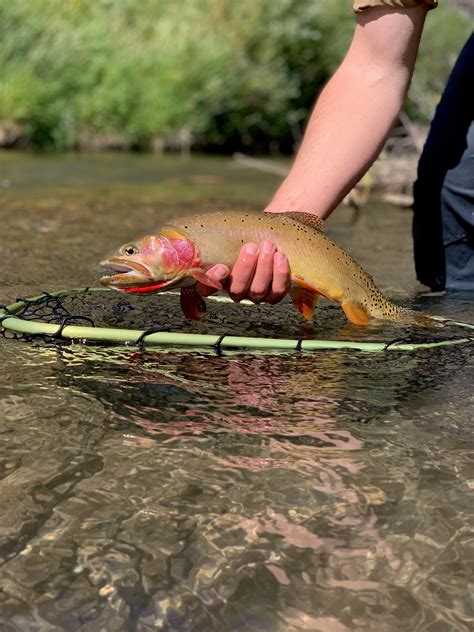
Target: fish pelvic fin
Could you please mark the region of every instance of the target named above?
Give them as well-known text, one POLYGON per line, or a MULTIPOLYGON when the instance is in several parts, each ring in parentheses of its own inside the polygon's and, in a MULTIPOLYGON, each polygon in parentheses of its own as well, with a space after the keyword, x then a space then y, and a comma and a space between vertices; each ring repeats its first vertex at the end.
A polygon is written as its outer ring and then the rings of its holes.
POLYGON ((194 286, 188 287, 181 288, 180 295, 180 305, 183 313, 186 318, 194 320, 198 320, 204 316, 206 312, 206 307, 204 299, 199 295, 194 286))
POLYGON ((317 304, 319 298, 319 294, 315 289, 308 285, 303 283, 294 282, 294 283, 290 289, 290 295, 293 303, 306 320, 313 320, 314 310, 317 304))

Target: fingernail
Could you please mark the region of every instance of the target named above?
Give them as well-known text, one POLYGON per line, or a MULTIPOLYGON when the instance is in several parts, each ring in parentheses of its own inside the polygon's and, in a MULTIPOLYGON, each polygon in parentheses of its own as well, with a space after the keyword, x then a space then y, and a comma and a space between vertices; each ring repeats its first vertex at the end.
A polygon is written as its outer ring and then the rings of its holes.
POLYGON ((265 254, 271 254, 274 248, 273 243, 270 241, 264 241, 262 244, 262 252, 265 254))
POLYGON ((218 279, 222 279, 226 277, 228 272, 227 273, 227 268, 223 265, 219 265, 214 268, 213 272, 214 276, 218 278, 218 279))
POLYGON ((276 262, 279 264, 282 264, 286 262, 286 256, 284 253, 278 252, 275 255, 276 262))
POLYGON ((254 243, 250 243, 245 246, 245 252, 250 255, 256 255, 258 252, 258 245, 254 243))

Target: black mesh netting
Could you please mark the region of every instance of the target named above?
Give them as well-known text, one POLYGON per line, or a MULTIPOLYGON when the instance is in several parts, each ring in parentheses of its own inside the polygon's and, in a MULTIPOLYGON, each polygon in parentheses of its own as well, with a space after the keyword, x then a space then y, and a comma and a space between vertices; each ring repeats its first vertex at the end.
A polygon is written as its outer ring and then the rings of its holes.
POLYGON ((462 338, 466 336, 466 331, 449 323, 443 326, 424 327, 418 326, 403 326, 395 323, 375 322, 367 327, 357 327, 349 323, 339 306, 325 303, 316 309, 314 321, 309 323, 304 320, 288 299, 276 306, 239 304, 207 299, 207 315, 199 321, 188 320, 182 315, 179 304, 179 294, 174 292, 144 296, 127 295, 105 290, 87 289, 70 291, 57 296, 45 293, 34 301, 28 300, 20 310, 15 311, 15 316, 28 320, 57 324, 58 328, 55 337, 17 334, 5 329, 1 330, 4 337, 27 339, 39 338, 44 340, 61 339, 61 328, 70 325, 105 327, 120 329, 151 330, 183 333, 261 337, 270 338, 310 339, 376 342, 402 341, 416 343, 462 338))

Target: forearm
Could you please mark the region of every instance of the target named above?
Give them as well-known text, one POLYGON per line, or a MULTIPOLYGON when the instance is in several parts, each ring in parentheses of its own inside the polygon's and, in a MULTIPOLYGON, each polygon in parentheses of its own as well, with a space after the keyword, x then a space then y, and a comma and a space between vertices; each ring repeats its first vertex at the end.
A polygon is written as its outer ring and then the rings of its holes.
POLYGON ((356 69, 352 72, 346 68, 340 73, 336 73, 321 95, 311 117, 301 147, 291 170, 266 210, 285 211, 304 211, 316 213, 323 218, 327 217, 373 162, 381 149, 399 111, 404 90, 400 84, 396 85, 389 76, 369 83, 367 74, 356 69))
POLYGON ((326 218, 377 157, 402 106, 412 74, 424 15, 419 15, 420 26, 410 29, 410 23, 406 28, 405 36, 407 40, 401 48, 399 55, 377 50, 385 33, 381 33, 378 40, 367 45, 367 26, 358 24, 352 45, 345 59, 320 96, 311 117, 301 146, 290 173, 280 187, 266 210, 271 211, 307 211, 326 218))

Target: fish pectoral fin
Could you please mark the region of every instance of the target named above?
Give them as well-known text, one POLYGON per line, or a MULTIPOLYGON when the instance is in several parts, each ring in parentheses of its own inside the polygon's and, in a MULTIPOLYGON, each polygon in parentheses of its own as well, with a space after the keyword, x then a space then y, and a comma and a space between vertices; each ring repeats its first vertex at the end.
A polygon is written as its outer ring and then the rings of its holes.
POLYGON ((350 322, 356 325, 369 325, 371 318, 366 308, 360 305, 342 302, 342 307, 344 311, 346 316, 350 322))
POLYGON ((195 269, 191 270, 190 274, 196 281, 206 286, 214 288, 222 291, 223 287, 221 283, 208 277, 202 269, 195 269))
POLYGON ((204 299, 199 295, 194 286, 190 287, 185 287, 180 289, 180 303, 181 309, 185 317, 189 319, 198 320, 204 316, 206 312, 206 307, 204 299))
POLYGON ((293 284, 290 290, 290 295, 294 304, 303 316, 308 320, 312 320, 315 307, 319 298, 318 293, 310 286, 304 286, 297 284, 293 284))

